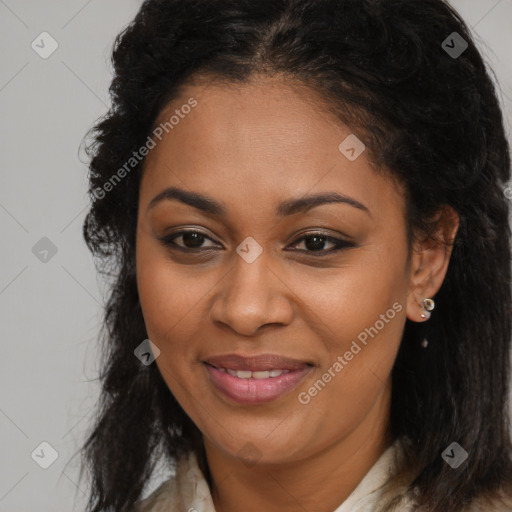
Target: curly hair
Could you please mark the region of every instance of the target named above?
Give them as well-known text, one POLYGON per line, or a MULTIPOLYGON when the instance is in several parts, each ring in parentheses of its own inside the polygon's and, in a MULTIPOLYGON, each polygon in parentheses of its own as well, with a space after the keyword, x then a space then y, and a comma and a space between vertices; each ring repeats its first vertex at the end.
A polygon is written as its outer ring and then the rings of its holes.
POLYGON ((201 433, 176 401, 155 365, 142 366, 133 351, 147 336, 136 283, 135 242, 139 189, 143 160, 106 192, 106 184, 148 137, 162 109, 195 77, 203 76, 214 82, 245 83, 254 73, 277 74, 318 91, 326 104, 366 144, 377 172, 387 172, 405 186, 407 233, 432 232, 432 215, 446 204, 458 213, 460 221, 446 278, 435 298, 438 305, 429 322, 420 324, 407 320, 392 374, 392 397, 389 429, 394 439, 407 439, 405 463, 399 474, 415 475, 407 489, 414 492, 420 510, 443 512, 464 510, 479 497, 512 496, 511 438, 508 411, 512 304, 509 206, 503 190, 510 177, 510 155, 494 84, 465 23, 453 8, 440 0, 145 0, 133 21, 117 36, 112 55, 114 75, 110 88, 112 106, 89 133, 93 137, 85 149, 90 158, 88 191, 91 205, 83 225, 83 235, 99 272, 111 278, 102 331, 101 393, 94 423, 81 450, 84 464, 93 472, 87 512, 130 510, 143 494, 162 456, 171 467, 182 454, 191 450, 202 456, 201 433), (441 453, 455 440, 470 454, 470 462, 455 472, 442 460, 441 453), (455 31, 466 41, 468 47, 457 59, 444 50, 442 42, 455 31), (429 350, 419 348, 424 337, 430 341, 429 350))

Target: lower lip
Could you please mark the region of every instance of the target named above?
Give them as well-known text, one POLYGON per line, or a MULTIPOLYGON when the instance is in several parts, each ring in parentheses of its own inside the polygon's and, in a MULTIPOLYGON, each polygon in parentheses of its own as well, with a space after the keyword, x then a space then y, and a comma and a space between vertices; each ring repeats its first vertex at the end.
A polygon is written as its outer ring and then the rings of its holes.
POLYGON ((302 369, 292 371, 277 377, 262 379, 242 379, 229 374, 205 363, 204 365, 214 386, 223 394, 234 401, 241 404, 257 404, 269 402, 277 399, 285 395, 298 385, 313 368, 309 366, 302 369))

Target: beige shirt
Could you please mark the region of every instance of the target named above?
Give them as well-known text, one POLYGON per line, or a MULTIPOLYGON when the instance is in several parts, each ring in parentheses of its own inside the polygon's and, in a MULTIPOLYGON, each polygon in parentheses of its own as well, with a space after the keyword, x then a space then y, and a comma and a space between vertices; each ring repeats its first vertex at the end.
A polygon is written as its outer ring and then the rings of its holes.
MULTIPOLYGON (((199 467, 194 453, 190 452, 177 463, 175 476, 163 483, 146 499, 138 503, 133 512, 215 512, 214 506, 208 485, 199 467)), ((332 512, 375 512, 385 502, 382 486, 393 474, 399 450, 399 443, 395 442, 385 450, 381 456, 345 501, 332 512)), ((462 512, 512 512, 512 500, 505 502, 491 502, 476 500, 462 512)), ((400 495, 401 499, 394 510, 398 512, 410 512, 414 510, 414 499, 407 494, 407 489, 405 485, 397 489, 394 498, 400 495)))
MULTIPOLYGON (((187 512, 215 512, 214 506, 208 485, 198 466, 195 455, 191 451, 187 457, 182 458, 177 464, 175 477, 165 482, 147 498, 138 504, 138 508, 133 512, 170 512, 176 510, 187 512)), ((374 512, 381 496, 378 487, 385 483, 392 474, 394 466, 394 457, 396 449, 395 444, 388 447, 350 495, 334 512, 374 512)), ((399 510, 406 512, 412 509, 412 502, 407 505, 403 506, 399 510)))

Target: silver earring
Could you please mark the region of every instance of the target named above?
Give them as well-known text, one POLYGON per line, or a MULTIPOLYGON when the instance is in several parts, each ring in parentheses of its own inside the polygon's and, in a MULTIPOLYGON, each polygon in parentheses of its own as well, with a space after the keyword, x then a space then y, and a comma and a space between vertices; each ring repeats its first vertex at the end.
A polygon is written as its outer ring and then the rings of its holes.
POLYGON ((428 347, 429 342, 425 337, 421 343, 421 347, 425 349, 426 348, 428 347))
POLYGON ((435 307, 435 304, 434 300, 429 298, 425 298, 423 301, 423 305, 424 309, 428 311, 432 311, 435 307))
POLYGON ((435 308, 435 301, 429 298, 425 298, 423 301, 422 306, 424 310, 424 312, 420 315, 422 319, 426 319, 427 320, 429 319, 431 315, 431 311, 435 308))

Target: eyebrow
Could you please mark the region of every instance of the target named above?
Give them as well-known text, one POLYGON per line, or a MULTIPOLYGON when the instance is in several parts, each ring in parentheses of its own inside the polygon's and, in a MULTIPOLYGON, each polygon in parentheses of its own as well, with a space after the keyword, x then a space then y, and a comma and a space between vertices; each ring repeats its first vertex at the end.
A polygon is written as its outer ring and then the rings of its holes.
MULTIPOLYGON (((355 199, 349 196, 335 192, 327 192, 284 201, 277 206, 276 211, 276 216, 283 217, 306 212, 311 209, 318 206, 331 203, 339 203, 346 204, 363 211, 372 216, 369 208, 355 199)), ((158 203, 164 200, 176 200, 193 207, 205 213, 220 216, 225 216, 227 211, 224 203, 220 203, 205 195, 189 191, 175 187, 170 187, 161 192, 151 200, 147 208, 148 210, 154 207, 158 203)))

